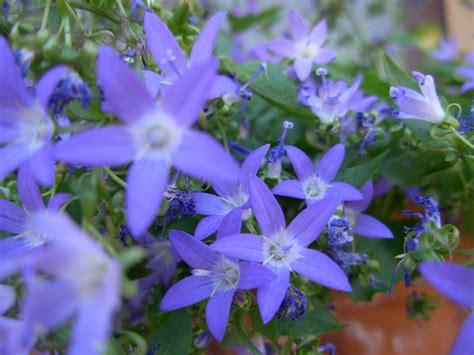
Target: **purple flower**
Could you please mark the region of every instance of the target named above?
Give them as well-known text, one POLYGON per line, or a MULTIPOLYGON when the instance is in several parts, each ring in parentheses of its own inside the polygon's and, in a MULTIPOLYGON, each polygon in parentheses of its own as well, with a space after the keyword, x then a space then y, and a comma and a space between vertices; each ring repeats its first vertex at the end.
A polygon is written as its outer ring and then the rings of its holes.
POLYGON ((60 326, 73 318, 75 319, 68 354, 78 355, 85 354, 100 354, 105 347, 108 337, 111 332, 112 317, 120 302, 120 279, 121 273, 119 263, 109 258, 99 246, 79 229, 71 220, 61 213, 44 211, 31 216, 29 220, 29 229, 48 240, 46 248, 25 258, 16 259, 9 272, 22 271, 26 286, 26 296, 21 305, 20 320, 21 324, 12 341, 16 348, 21 348, 23 353, 28 353, 37 337, 60 326))
POLYGON ((211 248, 228 256, 256 262, 261 262, 271 268, 277 275, 277 279, 270 283, 258 289, 258 306, 264 323, 268 323, 274 316, 278 310, 286 294, 289 284, 290 272, 293 271, 325 286, 344 291, 350 291, 351 287, 346 276, 339 266, 326 255, 308 247, 318 236, 324 228, 327 222, 337 209, 339 201, 335 199, 329 199, 317 202, 304 210, 286 227, 284 215, 274 196, 263 181, 254 176, 250 180, 250 198, 252 207, 262 235, 248 234, 240 234, 221 238, 213 244, 211 248))
POLYGON ((185 307, 201 301, 205 299, 210 298, 206 308, 206 319, 209 330, 219 342, 223 339, 233 297, 236 290, 245 290, 263 286, 275 279, 276 275, 268 268, 260 264, 249 262, 239 262, 220 255, 205 244, 188 234, 181 231, 174 230, 169 232, 171 244, 187 264, 193 268, 192 275, 179 281, 169 289, 162 300, 160 307, 163 310, 169 311, 185 307))
POLYGON ((462 66, 457 69, 456 72, 461 75, 467 78, 467 82, 464 83, 461 89, 462 93, 463 92, 469 91, 474 89, 474 67, 471 66, 474 65, 474 53, 470 53, 465 56, 466 61, 467 61, 472 65, 470 66, 462 66))
POLYGON ((305 199, 308 206, 318 201, 329 198, 341 201, 349 201, 362 199, 362 195, 355 187, 343 182, 333 182, 343 161, 345 153, 345 147, 341 144, 337 144, 330 149, 319 161, 315 166, 310 159, 304 152, 297 148, 292 146, 286 146, 287 155, 298 178, 285 180, 281 182, 273 188, 273 193, 277 195, 305 199))
POLYGON ((249 198, 249 179, 251 175, 256 175, 261 164, 269 148, 269 145, 264 145, 253 152, 246 158, 241 167, 240 172, 232 183, 222 184, 213 184, 213 188, 217 192, 218 196, 207 193, 197 192, 193 193, 193 198, 195 205, 196 213, 208 216, 201 220, 196 229, 195 234, 196 238, 202 240, 217 231, 218 238, 232 234, 240 233, 242 220, 247 220, 251 215, 251 207, 248 202, 249 198))
POLYGON ((440 42, 439 48, 431 52, 430 55, 433 58, 441 62, 449 62, 453 61, 456 57, 457 53, 459 49, 459 41, 455 40, 451 40, 447 38, 442 38, 440 42))
POLYGON ((0 36, 0 65, 2 69, 0 75, 0 146, 0 180, 2 180, 19 166, 24 165, 29 169, 37 181, 44 185, 52 185, 54 178, 53 146, 51 141, 54 125, 47 113, 48 101, 56 86, 63 78, 67 69, 63 66, 56 67, 48 71, 40 80, 36 86, 36 97, 27 89, 20 70, 15 61, 14 56, 4 38, 0 36))
POLYGON ((422 95, 411 89, 404 87, 390 87, 390 94, 391 97, 399 108, 401 112, 396 112, 395 117, 402 119, 418 119, 434 123, 438 123, 442 122, 446 115, 439 101, 436 91, 435 83, 433 77, 430 75, 425 75, 414 71, 412 75, 418 82, 422 95))
POLYGON ((307 79, 310 75, 314 63, 321 65, 326 64, 334 59, 336 55, 334 49, 321 48, 326 40, 327 30, 326 19, 319 22, 310 32, 303 18, 294 10, 290 10, 288 14, 289 28, 291 40, 285 39, 276 40, 268 44, 268 48, 275 53, 283 57, 295 59, 294 65, 294 69, 298 78, 302 81, 307 79))
POLYGON ((361 236, 376 238, 393 238, 393 234, 382 222, 371 216, 363 213, 369 206, 372 200, 374 192, 373 181, 369 181, 360 188, 363 198, 362 200, 346 202, 344 205, 344 216, 349 218, 354 221, 352 228, 354 232, 361 236))
POLYGON ((427 261, 420 264, 419 269, 421 273, 439 292, 452 301, 463 307, 467 307, 471 312, 461 328, 453 345, 450 353, 453 355, 468 355, 474 353, 474 340, 473 336, 474 332, 474 299, 474 270, 465 266, 454 264, 427 261))
MULTIPOLYGON (((350 87, 343 81, 333 82, 325 77, 327 73, 325 69, 319 68, 316 75, 321 76, 322 85, 307 85, 303 84, 300 93, 300 100, 304 105, 309 106, 315 115, 317 115, 323 124, 330 124, 334 122, 336 118, 340 118, 346 115, 349 110, 365 108, 367 101, 360 102, 360 106, 355 103, 354 95, 358 95, 357 91, 360 84, 360 79, 356 79, 350 87)), ((372 101, 372 97, 367 97, 369 103, 372 101)))
POLYGON ((36 215, 43 213, 47 210, 52 211, 56 211, 70 198, 69 194, 60 193, 53 196, 50 200, 46 209, 40 191, 33 178, 26 168, 22 166, 19 170, 18 177, 18 189, 20 200, 23 205, 23 209, 9 201, 0 198, 0 230, 16 236, 0 240, 0 257, 4 265, 3 270, 0 270, 0 275, 6 270, 11 262, 16 262, 21 258, 25 257, 30 253, 37 253, 41 248, 47 244, 46 236, 38 233, 30 229, 30 219, 36 215))
MULTIPOLYGON (((197 38, 191 51, 189 62, 172 33, 164 23, 157 16, 150 12, 146 12, 145 17, 144 25, 146 36, 147 44, 157 64, 162 71, 161 75, 149 70, 144 70, 143 73, 146 85, 151 96, 156 97, 159 93, 163 94, 169 87, 174 82, 190 68, 203 63, 208 63, 212 57, 215 43, 222 23, 226 16, 226 12, 220 12, 213 16, 204 27, 197 38)), ((213 77, 212 84, 206 92, 206 98, 211 99, 221 96, 225 93, 231 91, 235 86, 234 82, 226 76, 217 75, 213 77)))
POLYGON ((0 354, 19 354, 20 349, 16 348, 13 343, 13 340, 20 328, 21 324, 19 320, 8 318, 3 316, 15 303, 15 292, 13 286, 1 285, 0 283, 0 354))
POLYGON ((202 107, 216 71, 216 62, 212 60, 195 65, 175 81, 164 93, 160 102, 156 102, 149 94, 126 64, 107 46, 100 49, 98 60, 98 77, 106 99, 116 114, 128 125, 118 125, 98 128, 76 135, 58 145, 56 149, 56 158, 67 162, 89 166, 120 166, 133 162, 127 178, 126 203, 128 223, 133 234, 137 236, 142 234, 154 218, 159 207, 168 182, 169 172, 172 165, 185 173, 198 178, 218 183, 233 181, 239 171, 237 165, 217 141, 205 134, 191 129, 191 125, 195 122, 202 107))
POLYGON ((268 176, 275 179, 279 179, 281 175, 282 165, 282 159, 286 153, 284 142, 286 137, 286 135, 289 129, 293 129, 294 125, 291 121, 283 121, 283 130, 281 135, 276 146, 271 149, 269 156, 267 159, 267 172, 268 176))

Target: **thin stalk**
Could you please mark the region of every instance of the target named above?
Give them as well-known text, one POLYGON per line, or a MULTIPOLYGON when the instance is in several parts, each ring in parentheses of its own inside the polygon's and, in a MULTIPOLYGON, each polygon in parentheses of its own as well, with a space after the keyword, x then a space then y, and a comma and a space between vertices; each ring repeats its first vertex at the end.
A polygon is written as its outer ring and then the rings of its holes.
POLYGON ((260 352, 253 344, 248 336, 243 329, 240 320, 240 316, 241 314, 238 310, 235 314, 234 319, 235 326, 238 333, 240 337, 244 343, 249 349, 252 353, 254 355, 260 355, 260 352))
POLYGON ((64 27, 65 45, 69 47, 72 47, 72 42, 71 27, 70 20, 69 16, 65 18, 64 22, 65 26, 64 27))
POLYGON ((460 134, 456 130, 454 127, 450 126, 449 128, 452 133, 455 134, 456 137, 469 147, 469 148, 474 149, 474 145, 466 139, 460 134))
POLYGON ((119 177, 108 167, 104 167, 105 172, 119 185, 124 188, 128 187, 127 186, 127 183, 119 177))
POLYGON ((44 10, 43 17, 40 29, 40 31, 45 29, 47 25, 49 17, 52 0, 46 0, 45 2, 45 6, 44 10))

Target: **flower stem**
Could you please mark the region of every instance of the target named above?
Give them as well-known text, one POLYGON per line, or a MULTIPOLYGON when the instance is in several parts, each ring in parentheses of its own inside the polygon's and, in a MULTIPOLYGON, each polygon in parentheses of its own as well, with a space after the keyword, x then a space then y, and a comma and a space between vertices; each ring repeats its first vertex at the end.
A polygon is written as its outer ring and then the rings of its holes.
POLYGON ((234 321, 236 329, 239 335, 242 340, 252 353, 254 355, 258 355, 261 353, 260 352, 254 345, 251 341, 248 336, 243 329, 240 320, 240 315, 241 315, 240 311, 236 311, 234 318, 234 321))
POLYGON ((44 10, 43 17, 40 29, 40 31, 45 29, 48 22, 50 11, 52 0, 46 0, 45 2, 45 6, 44 10))
POLYGON ((127 183, 119 177, 108 167, 104 167, 105 172, 119 185, 124 188, 128 187, 127 186, 127 183))
POLYGON ((469 148, 474 149, 474 145, 465 138, 454 129, 454 127, 450 126, 449 128, 451 132, 455 134, 455 136, 469 147, 469 148))

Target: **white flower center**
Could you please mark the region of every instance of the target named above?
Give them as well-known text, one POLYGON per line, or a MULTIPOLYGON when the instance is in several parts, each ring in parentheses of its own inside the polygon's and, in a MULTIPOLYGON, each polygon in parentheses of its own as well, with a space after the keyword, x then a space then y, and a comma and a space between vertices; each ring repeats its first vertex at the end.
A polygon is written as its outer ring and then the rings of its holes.
POLYGON ((302 187, 307 199, 319 200, 323 198, 325 194, 325 191, 332 186, 328 184, 319 177, 319 175, 312 175, 302 182, 302 187))
POLYGON ((211 277, 214 287, 212 294, 217 292, 226 291, 231 289, 235 290, 239 281, 240 275, 240 270, 239 265, 235 262, 222 256, 221 257, 218 262, 213 266, 212 270, 195 269, 191 272, 195 276, 206 276, 211 277))
POLYGON ((314 58, 318 53, 319 52, 319 48, 317 46, 312 43, 308 41, 303 41, 296 44, 297 52, 299 56, 303 58, 310 59, 314 58))
POLYGON ((291 264, 296 260, 300 258, 300 254, 299 253, 301 248, 297 242, 292 237, 288 235, 287 231, 283 229, 272 236, 268 238, 264 236, 264 244, 263 248, 264 252, 264 264, 269 264, 276 267, 284 267, 291 270, 291 264))
POLYGON ((41 148, 47 138, 51 133, 53 129, 52 123, 46 119, 46 114, 40 104, 36 103, 33 107, 22 107, 19 117, 18 124, 18 134, 17 139, 12 143, 17 144, 24 144, 29 146, 31 153, 41 148))
POLYGON ((178 147, 181 141, 184 130, 183 128, 176 124, 174 120, 165 113, 157 109, 156 111, 146 116, 131 127, 131 131, 137 151, 137 160, 146 156, 162 158, 169 162, 171 161, 171 157, 178 147))

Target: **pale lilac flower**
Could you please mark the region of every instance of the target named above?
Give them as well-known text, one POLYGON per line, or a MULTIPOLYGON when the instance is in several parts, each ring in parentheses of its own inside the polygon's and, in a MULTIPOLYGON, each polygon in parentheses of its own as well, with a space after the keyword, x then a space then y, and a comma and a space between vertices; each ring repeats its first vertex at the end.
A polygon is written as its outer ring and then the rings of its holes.
POLYGON ((16 63, 13 54, 4 38, 0 37, 0 99, 0 181, 21 165, 26 165, 37 181, 44 185, 52 185, 54 178, 53 146, 51 140, 54 126, 47 112, 49 99, 57 85, 65 75, 67 70, 64 66, 55 67, 47 72, 36 85, 36 97, 27 88, 19 68, 16 63))
POLYGON ((12 286, 4 285, 0 285, 0 354, 21 354, 19 348, 14 347, 13 341, 17 335, 16 335, 19 330, 21 325, 20 321, 15 319, 9 318, 3 316, 15 303, 15 298, 16 298, 14 289, 12 286))
POLYGON ((346 276, 340 267, 326 255, 307 247, 318 237, 337 208, 339 201, 335 199, 327 199, 315 203, 301 212, 287 227, 282 209, 265 183, 255 176, 250 179, 250 199, 255 216, 261 231, 261 235, 249 234, 239 234, 222 238, 214 243, 211 248, 228 256, 250 261, 259 262, 269 266, 278 276, 276 280, 258 289, 257 297, 259 309, 264 323, 268 323, 274 316, 278 310, 286 294, 289 284, 290 272, 294 271, 308 278, 325 286, 344 291, 350 291, 351 287, 346 276))
POLYGON ((393 238, 393 234, 382 222, 371 216, 363 213, 369 206, 372 200, 374 193, 374 189, 373 182, 370 180, 360 188, 363 198, 362 200, 345 202, 344 206, 343 215, 353 221, 352 229, 357 234, 364 237, 381 238, 393 238))
POLYGON ((430 53, 431 57, 441 62, 449 62, 453 61, 456 57, 457 53, 459 49, 459 41, 446 38, 442 38, 438 48, 430 53))
POLYGON ((402 119, 417 119, 435 123, 441 123, 446 115, 441 105, 437 94, 434 80, 431 75, 425 75, 415 71, 411 74, 418 82, 422 94, 419 93, 409 88, 403 87, 390 87, 390 94, 391 97, 399 108, 400 112, 395 112, 395 117, 402 119))
POLYGON ((192 275, 179 281, 170 288, 162 299, 160 309, 168 311, 183 308, 209 298, 206 309, 206 319, 209 330, 217 340, 221 341, 224 336, 227 322, 233 298, 236 291, 256 288, 272 282, 276 276, 270 269, 258 263, 246 262, 240 262, 220 255, 205 244, 185 232, 175 230, 169 232, 171 244, 187 264, 193 268, 192 275))
POLYGON ((46 207, 42 199, 40 191, 34 179, 25 167, 20 167, 18 175, 18 189, 20 201, 22 202, 23 209, 8 200, 0 199, 0 230, 15 236, 0 240, 0 257, 4 265, 3 270, 8 270, 8 266, 11 262, 15 263, 21 258, 25 257, 30 253, 37 253, 41 251, 47 242, 46 236, 38 233, 30 229, 30 219, 37 214, 41 214, 47 210, 52 211, 56 211, 70 198, 69 194, 60 193, 53 196, 46 207))
POLYGON ((271 149, 269 155, 267 159, 267 172, 268 176, 275 179, 279 179, 281 175, 282 165, 282 160, 286 153, 285 145, 284 144, 286 136, 288 130, 293 129, 294 125, 291 121, 283 121, 283 130, 281 135, 278 141, 278 144, 271 149))
POLYGON ((319 161, 315 166, 309 157, 300 149, 293 146, 285 146, 287 155, 299 180, 293 179, 284 180, 274 187, 272 191, 277 195, 297 198, 306 200, 308 206, 313 204, 318 201, 323 200, 328 198, 340 201, 350 201, 362 199, 362 195, 355 187, 343 182, 332 182, 337 174, 344 159, 345 149, 342 144, 337 144, 330 149, 319 161))
POLYGON ((294 65, 294 69, 299 80, 303 81, 309 77, 314 64, 324 65, 331 61, 335 58, 336 54, 334 50, 322 47, 326 40, 327 30, 326 19, 319 22, 310 32, 303 18, 295 10, 289 10, 288 17, 291 39, 280 39, 269 43, 267 47, 272 51, 282 57, 290 58, 295 60, 294 65))
POLYGON ((12 342, 16 348, 23 349, 19 354, 28 353, 38 337, 73 319, 74 323, 68 351, 69 355, 98 354, 103 353, 109 336, 112 330, 112 318, 120 303, 120 279, 121 273, 119 263, 107 256, 99 245, 86 235, 68 217, 58 212, 46 211, 41 213, 36 213, 30 217, 28 228, 47 240, 47 247, 25 258, 16 259, 9 272, 22 271, 26 286, 26 296, 21 305, 20 320, 21 324, 12 342))
POLYGON ((268 144, 257 149, 248 156, 242 164, 239 174, 231 184, 213 184, 213 188, 217 192, 218 196, 207 193, 199 192, 193 193, 193 197, 196 213, 208 216, 200 221, 195 232, 195 237, 201 240, 208 237, 213 233, 217 231, 217 237, 240 233, 242 221, 247 220, 251 215, 251 206, 249 203, 249 179, 251 175, 256 175, 269 148, 268 144))
MULTIPOLYGON (((359 106, 355 100, 355 95, 360 95, 357 93, 361 80, 357 78, 350 87, 342 80, 334 82, 326 78, 327 71, 321 67, 317 71, 317 75, 321 77, 321 85, 303 83, 300 92, 300 101, 305 105, 310 107, 314 114, 318 116, 323 124, 331 124, 338 118, 345 116, 349 110, 358 110, 365 107, 368 102, 360 102, 359 106)), ((374 99, 369 96, 366 101, 370 102, 374 99)))
MULTIPOLYGON (((213 16, 202 29, 195 42, 188 60, 172 33, 159 17, 150 12, 146 12, 144 26, 146 35, 147 45, 162 73, 161 75, 149 70, 144 70, 143 74, 147 88, 151 96, 155 97, 159 94, 163 94, 169 87, 174 82, 190 68, 208 61, 212 59, 215 43, 221 26, 226 16, 226 12, 220 12, 213 16)), ((235 86, 232 80, 226 76, 216 75, 213 79, 212 84, 206 92, 206 98, 211 99, 221 96, 225 93, 231 91, 235 86)))
POLYGON ((420 264, 419 269, 422 275, 427 279, 430 284, 436 288, 439 292, 452 301, 463 307, 467 307, 471 312, 461 328, 451 349, 450 355, 469 355, 474 354, 474 284, 474 269, 462 265, 436 262, 430 261, 426 261, 420 264))
POLYGON ((177 79, 164 93, 160 102, 155 101, 149 94, 132 71, 110 48, 105 46, 100 49, 98 60, 98 77, 106 99, 116 114, 128 125, 119 125, 97 128, 74 136, 56 146, 56 157, 61 160, 86 166, 120 166, 133 162, 127 177, 126 204, 128 223, 133 234, 137 236, 143 233, 155 217, 168 182, 169 172, 172 165, 186 174, 216 183, 232 181, 239 172, 237 164, 215 139, 201 132, 191 129, 192 124, 196 121, 206 99, 207 93, 214 78, 217 64, 214 60, 197 64, 177 79))
POLYGON ((456 72, 461 75, 467 78, 467 80, 463 85, 461 89, 462 92, 466 92, 474 89, 474 53, 470 53, 470 54, 465 55, 465 59, 472 65, 470 66, 462 66, 457 69, 456 72))

